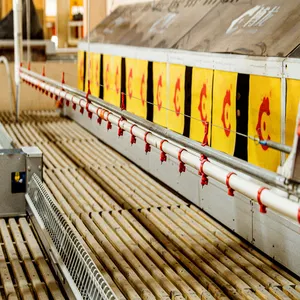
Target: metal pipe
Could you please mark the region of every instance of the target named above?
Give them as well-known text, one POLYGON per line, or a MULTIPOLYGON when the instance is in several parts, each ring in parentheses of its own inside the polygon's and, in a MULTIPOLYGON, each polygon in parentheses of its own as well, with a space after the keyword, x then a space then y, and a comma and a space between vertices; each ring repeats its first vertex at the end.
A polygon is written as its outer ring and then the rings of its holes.
POLYGON ((267 140, 258 140, 259 144, 267 146, 271 148, 282 152, 283 153, 290 154, 292 150, 292 147, 278 143, 273 141, 267 140))
MULTIPOLYGON (((182 148, 167 141, 162 144, 163 139, 140 127, 136 126, 119 116, 92 104, 88 103, 86 98, 77 96, 68 92, 52 86, 42 81, 25 74, 21 71, 21 78, 53 94, 63 98, 85 109, 99 117, 104 119, 132 134, 138 138, 163 151, 167 154, 178 159, 178 156, 181 152, 181 160, 184 163, 198 170, 201 168, 201 162, 198 155, 187 151, 180 152, 182 148)), ((285 197, 278 195, 274 191, 262 188, 261 184, 249 181, 249 180, 235 174, 231 174, 228 178, 230 172, 216 165, 209 161, 206 161, 202 166, 203 173, 211 177, 245 196, 258 202, 262 207, 265 206, 291 219, 300 223, 300 205, 297 203, 292 201, 285 197)))
POLYGON ((6 72, 8 79, 8 84, 10 96, 10 106, 11 114, 13 111, 14 97, 12 85, 12 81, 11 74, 8 61, 6 57, 2 56, 0 56, 0 63, 2 62, 5 66, 6 72))
POLYGON ((20 64, 22 60, 23 53, 22 38, 22 0, 13 0, 14 20, 14 45, 15 73, 16 95, 16 120, 18 120, 19 115, 20 93, 20 76, 19 72, 20 64))
MULTIPOLYGON (((89 95, 89 100, 114 113, 124 117, 139 125, 148 129, 156 134, 172 140, 177 143, 195 152, 203 154, 212 159, 236 170, 250 175, 271 185, 275 186, 279 186, 283 188, 288 188, 286 178, 274 172, 269 171, 219 151, 217 151, 207 146, 203 147, 200 143, 192 140, 179 134, 162 127, 140 117, 134 115, 130 113, 91 95, 89 95)), ((69 92, 85 97, 86 93, 75 88, 40 75, 21 67, 22 72, 47 83, 54 85, 69 92)))
POLYGON ((26 21, 27 39, 27 62, 28 64, 31 60, 31 49, 30 45, 31 33, 31 24, 30 20, 31 6, 31 0, 26 0, 26 21))

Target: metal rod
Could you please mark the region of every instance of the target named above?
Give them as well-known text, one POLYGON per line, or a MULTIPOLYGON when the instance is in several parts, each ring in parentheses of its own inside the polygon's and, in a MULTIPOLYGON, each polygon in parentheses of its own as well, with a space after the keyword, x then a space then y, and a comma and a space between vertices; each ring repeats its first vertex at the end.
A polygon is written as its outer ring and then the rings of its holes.
POLYGON ((91 65, 90 48, 90 8, 91 10, 90 4, 90 0, 87 0, 87 32, 88 52, 87 50, 87 67, 88 65, 87 79, 90 80, 91 65))
POLYGON ((19 114, 20 94, 20 77, 19 70, 23 55, 22 36, 22 0, 14 0, 13 3, 14 17, 13 22, 14 20, 14 53, 15 67, 14 65, 15 73, 16 95, 16 120, 18 121, 19 114))
MULTIPOLYGON (((210 158, 236 170, 250 175, 271 185, 286 188, 287 184, 286 178, 276 173, 259 167, 225 153, 215 150, 208 146, 203 147, 200 143, 192 140, 179 134, 162 127, 142 118, 132 114, 113 105, 108 103, 103 100, 89 94, 89 100, 112 112, 124 117, 156 134, 172 140, 177 143, 191 150, 205 155, 210 158)), ((36 73, 21 67, 22 72, 47 83, 54 85, 71 93, 73 93, 85 98, 86 97, 86 93, 70 86, 42 76, 36 73)))
MULTIPOLYGON (((280 131, 281 129, 280 142, 283 146, 284 145, 286 141, 285 142, 286 128, 286 104, 287 86, 287 82, 286 78, 281 78, 281 110, 280 131)), ((279 150, 281 151, 281 158, 280 156, 281 166, 283 166, 284 165, 286 158, 285 152, 286 154, 287 152, 279 150)))
POLYGON ((271 148, 282 152, 283 153, 290 154, 292 150, 292 147, 285 145, 272 141, 268 140, 265 140, 261 141, 260 139, 259 144, 267 146, 271 148))
POLYGON ((27 62, 28 64, 31 60, 31 49, 30 45, 31 33, 31 25, 30 18, 31 10, 31 6, 30 4, 31 0, 26 0, 26 18, 27 42, 27 62))

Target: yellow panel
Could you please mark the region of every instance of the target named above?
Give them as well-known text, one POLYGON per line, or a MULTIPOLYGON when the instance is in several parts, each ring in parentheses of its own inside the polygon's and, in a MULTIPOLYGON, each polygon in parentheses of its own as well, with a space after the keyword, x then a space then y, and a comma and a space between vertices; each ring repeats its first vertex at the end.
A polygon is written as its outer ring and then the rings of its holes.
MULTIPOLYGON (((264 77, 251 75, 250 78, 249 105, 248 135, 253 137, 254 136, 262 140, 271 140, 280 143, 280 133, 281 105, 280 101, 281 97, 281 86, 279 78, 264 77)), ((270 170, 275 171, 280 163, 280 152, 259 144, 250 139, 248 142, 248 161, 251 163, 270 170)))
POLYGON ((84 86, 84 67, 85 69, 84 60, 84 51, 78 51, 78 89, 83 90, 84 86))
POLYGON ((193 68, 192 79, 192 87, 191 110, 191 117, 190 138, 194 140, 202 142, 204 137, 204 131, 205 129, 204 122, 209 122, 209 135, 208 133, 209 142, 210 144, 211 115, 212 93, 213 70, 204 69, 198 68, 193 68))
POLYGON ((101 55, 97 53, 92 53, 91 58, 91 92, 93 96, 99 97, 100 87, 100 72, 101 68, 100 63, 100 57, 101 55))
POLYGON ((167 87, 166 82, 167 74, 167 67, 166 63, 163 63, 153 62, 153 118, 153 122, 162 126, 166 127, 167 125, 167 111, 166 109, 168 104, 167 93, 167 87))
POLYGON ((296 124, 296 121, 298 110, 300 99, 300 93, 299 95, 300 87, 300 80, 288 79, 287 82, 287 98, 286 119, 286 144, 290 146, 292 146, 293 142, 296 124))
POLYGON ((168 114, 167 125, 168 129, 172 130, 181 134, 183 133, 184 128, 185 96, 185 66, 179 65, 170 65, 170 73, 169 96, 170 94, 168 109, 169 107, 168 114))
POLYGON ((126 58, 126 108, 128 111, 133 113, 144 118, 148 117, 147 116, 147 88, 148 66, 148 61, 126 58))
POLYGON ((212 147, 218 150, 222 151, 231 155, 234 155, 235 146, 236 138, 236 99, 237 77, 237 73, 226 72, 222 71, 215 71, 214 75, 213 92, 212 136, 212 147))
POLYGON ((119 107, 120 105, 121 80, 121 57, 117 56, 103 55, 103 69, 104 75, 103 73, 104 85, 104 100, 114 105, 119 107))

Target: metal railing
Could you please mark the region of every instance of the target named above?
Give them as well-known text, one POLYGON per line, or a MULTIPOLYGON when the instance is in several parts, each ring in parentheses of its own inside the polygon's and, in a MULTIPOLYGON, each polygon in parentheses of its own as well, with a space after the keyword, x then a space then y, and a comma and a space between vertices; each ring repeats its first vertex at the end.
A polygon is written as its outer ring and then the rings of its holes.
POLYGON ((64 215, 60 211, 54 201, 45 188, 42 182, 38 176, 34 174, 31 179, 26 197, 28 203, 31 208, 33 213, 48 233, 59 255, 58 260, 63 262, 65 268, 68 272, 70 276, 66 276, 74 282, 69 283, 71 287, 75 285, 78 290, 74 293, 77 299, 103 299, 112 300, 117 298, 85 249, 64 215))

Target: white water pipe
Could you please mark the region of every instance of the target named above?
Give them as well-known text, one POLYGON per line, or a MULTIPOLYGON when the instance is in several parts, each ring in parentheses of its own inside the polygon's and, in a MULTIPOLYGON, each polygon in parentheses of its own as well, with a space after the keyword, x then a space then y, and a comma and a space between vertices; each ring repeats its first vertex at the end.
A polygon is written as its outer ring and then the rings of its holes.
POLYGON ((20 93, 20 77, 19 72, 20 64, 22 60, 23 53, 22 38, 22 0, 13 0, 14 22, 14 51, 15 69, 15 73, 16 95, 16 119, 18 120, 19 115, 20 93))
MULTIPOLYGON (((300 223, 300 205, 288 199, 277 194, 273 191, 266 189, 262 186, 245 179, 237 175, 233 174, 227 179, 230 172, 208 161, 203 164, 203 172, 208 176, 226 185, 227 184, 234 190, 255 201, 260 202, 259 204, 279 213, 280 214, 300 223)), ((70 93, 45 83, 26 74, 21 72, 20 75, 23 80, 41 88, 41 89, 58 96, 84 109, 88 109, 89 112, 115 125, 132 134, 136 137, 159 149, 162 143, 162 147, 161 148, 166 154, 178 159, 178 155, 181 150, 182 149, 168 141, 162 142, 164 140, 150 132, 148 132, 137 125, 121 119, 121 117, 101 108, 102 107, 87 102, 86 98, 76 96, 70 93)), ((200 157, 188 151, 183 151, 181 154, 181 161, 199 171, 201 164, 200 157)))

